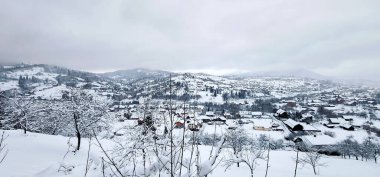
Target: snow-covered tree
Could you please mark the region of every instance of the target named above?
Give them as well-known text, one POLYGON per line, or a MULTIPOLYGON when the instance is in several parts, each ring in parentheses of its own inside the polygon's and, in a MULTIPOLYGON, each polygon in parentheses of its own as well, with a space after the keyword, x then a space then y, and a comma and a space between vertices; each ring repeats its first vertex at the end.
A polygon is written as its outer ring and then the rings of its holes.
POLYGON ((37 104, 35 104, 35 100, 29 97, 25 96, 17 96, 12 98, 8 98, 8 103, 6 109, 7 114, 5 117, 4 123, 4 127, 8 129, 23 129, 25 134, 29 129, 30 131, 29 123, 33 118, 39 110, 36 108, 37 104))
POLYGON ((70 105, 67 108, 72 115, 72 121, 70 122, 73 126, 75 130, 75 135, 77 138, 77 145, 76 150, 80 150, 81 140, 82 136, 87 136, 92 134, 92 130, 98 131, 102 130, 102 128, 107 126, 107 123, 104 118, 109 106, 109 102, 100 97, 96 97, 93 95, 81 90, 73 90, 70 95, 71 95, 68 104, 70 105))
POLYGON ((39 100, 35 103, 35 107, 39 110, 35 115, 33 121, 30 121, 29 124, 32 130, 42 133, 47 134, 56 135, 73 136, 71 125, 70 127, 70 118, 69 105, 69 101, 59 100, 39 100))
POLYGON ((0 91, 0 128, 1 128, 5 125, 3 125, 5 120, 6 114, 6 107, 8 107, 8 102, 7 98, 4 94, 4 92, 0 91))
MULTIPOLYGON (((238 129, 234 130, 229 130, 227 134, 226 144, 229 149, 230 147, 233 151, 233 155, 237 157, 239 153, 240 152, 242 151, 244 146, 247 145, 248 141, 248 136, 246 132, 243 128, 239 127, 238 129)), ((237 162, 237 167, 239 167, 240 162, 237 162)))
POLYGON ((343 157, 346 158, 347 155, 350 159, 351 158, 352 154, 353 156, 356 150, 355 147, 355 141, 352 136, 348 136, 348 137, 338 144, 338 148, 343 157))
POLYGON ((364 150, 363 148, 365 155, 366 153, 365 157, 369 159, 373 159, 377 164, 377 160, 380 155, 380 146, 379 142, 378 142, 372 137, 368 137, 363 141, 362 145, 363 143, 364 150))

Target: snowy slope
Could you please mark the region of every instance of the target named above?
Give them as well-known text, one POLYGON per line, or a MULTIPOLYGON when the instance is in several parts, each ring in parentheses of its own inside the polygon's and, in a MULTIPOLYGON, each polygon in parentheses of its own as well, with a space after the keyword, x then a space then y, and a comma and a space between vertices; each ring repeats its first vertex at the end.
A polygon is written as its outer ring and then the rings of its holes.
POLYGON ((8 90, 12 89, 16 89, 19 88, 18 85, 18 81, 14 80, 9 80, 11 81, 1 82, 0 83, 0 91, 8 90))
MULTIPOLYGON (((7 143, 7 149, 9 149, 9 154, 3 164, 0 164, 1 177, 84 177, 89 139, 83 139, 82 149, 75 154, 70 152, 65 156, 68 151, 68 142, 75 144, 75 138, 70 139, 66 137, 29 133, 25 135, 20 131, 5 131, 9 136, 7 143), (75 166, 68 174, 58 170, 63 166, 68 167, 75 166), (38 158, 38 163, 35 162, 38 158)), ((364 176, 367 177, 378 177, 380 169, 380 165, 376 164, 372 161, 368 162, 347 159, 343 159, 339 157, 329 157, 323 156, 322 161, 326 165, 318 168, 319 176, 328 177, 335 177, 339 176, 352 177, 364 176)), ((294 163, 293 159, 296 155, 294 151, 271 151, 270 167, 268 176, 273 177, 292 177, 294 173, 294 163)), ((222 163, 209 176, 213 177, 228 176, 249 176, 249 169, 242 163, 240 168, 233 166, 226 170, 222 163)), ((95 146, 91 146, 90 157, 94 162, 89 171, 88 176, 95 177, 101 177, 102 175, 99 166, 99 159, 102 155, 100 149, 95 146)), ((308 177, 315 177, 310 166, 299 167, 297 176, 308 177)), ((254 176, 264 176, 265 172, 265 161, 261 160, 254 172, 254 176)), ((201 152, 201 157, 208 157, 210 151, 210 147, 204 146, 200 146, 201 152)), ((113 143, 102 139, 103 145, 110 149, 113 143)), ((222 151, 222 158, 224 158, 228 149, 222 151)))
MULTIPOLYGON (((77 152, 77 154, 69 153, 64 160, 64 157, 68 150, 68 144, 69 138, 60 136, 55 136, 32 133, 25 135, 20 131, 16 130, 14 131, 5 131, 9 136, 7 140, 7 148, 9 151, 8 155, 3 164, 0 165, 1 177, 19 177, 23 176, 36 177, 42 177, 65 176, 65 174, 57 172, 61 164, 76 165, 78 169, 75 169, 79 174, 70 176, 82 176, 83 167, 81 170, 87 156, 85 150, 77 152)), ((88 141, 84 139, 83 144, 84 150, 88 145, 88 141)), ((96 153, 91 155, 96 156, 96 153)))
POLYGON ((69 91, 69 90, 65 85, 55 86, 49 86, 43 85, 45 86, 41 86, 34 89, 34 93, 33 97, 35 98, 50 99, 48 100, 55 99, 61 99, 64 91, 69 91))

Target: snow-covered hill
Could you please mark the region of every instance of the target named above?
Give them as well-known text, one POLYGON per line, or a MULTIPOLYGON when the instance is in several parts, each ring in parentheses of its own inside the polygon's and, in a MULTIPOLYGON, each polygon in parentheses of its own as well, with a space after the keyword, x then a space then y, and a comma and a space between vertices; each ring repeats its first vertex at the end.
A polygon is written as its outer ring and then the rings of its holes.
POLYGON ((168 77, 171 72, 159 70, 155 70, 140 68, 136 68, 138 69, 122 70, 111 72, 101 74, 103 75, 114 79, 129 80, 136 80, 150 78, 157 78, 168 77))
POLYGON ((20 64, 22 65, 4 66, 0 66, 0 92, 8 92, 7 96, 14 96, 14 91, 23 92, 33 98, 38 99, 61 99, 63 94, 71 91, 69 90, 80 88, 93 89, 87 91, 92 92, 94 88, 99 88, 107 85, 111 88, 113 85, 111 80, 92 73, 73 70, 55 66, 39 64, 40 65, 30 65, 20 64))

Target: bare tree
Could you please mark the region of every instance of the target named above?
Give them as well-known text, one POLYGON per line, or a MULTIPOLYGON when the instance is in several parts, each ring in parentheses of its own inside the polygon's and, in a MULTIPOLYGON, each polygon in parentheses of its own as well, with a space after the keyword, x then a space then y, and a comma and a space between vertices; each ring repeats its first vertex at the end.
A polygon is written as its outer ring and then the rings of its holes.
POLYGON ((294 146, 294 151, 296 151, 296 158, 294 159, 295 163, 294 177, 298 176, 297 175, 298 165, 300 162, 299 153, 300 151, 303 147, 303 145, 298 143, 294 146))
MULTIPOLYGON (((219 164, 222 160, 221 161, 220 159, 218 163, 218 158, 220 155, 226 140, 225 138, 222 138, 218 143, 216 147, 214 152, 210 154, 209 159, 203 162, 198 162, 196 166, 197 166, 197 177, 207 177, 207 175, 211 173, 219 164)), ((199 149, 198 151, 198 157, 199 155, 199 149)))
POLYGON ((265 177, 267 177, 269 168, 270 167, 269 163, 270 159, 270 156, 271 144, 269 140, 268 143, 267 154, 266 159, 267 163, 266 164, 266 168, 265 177))
POLYGON ((227 160, 226 161, 226 170, 230 167, 231 167, 232 164, 239 163, 245 164, 250 170, 251 177, 253 177, 254 173, 254 169, 255 170, 259 160, 264 158, 263 153, 264 155, 264 151, 259 148, 258 145, 255 144, 255 142, 253 142, 248 145, 243 146, 243 147, 242 151, 239 152, 235 158, 235 156, 230 158, 227 160))
POLYGON ((313 169, 314 174, 317 175, 317 173, 316 168, 318 167, 325 166, 325 164, 320 162, 321 158, 322 158, 322 154, 319 154, 317 151, 313 150, 309 150, 309 151, 304 153, 300 160, 300 163, 303 165, 310 165, 313 169))
POLYGON ((6 157, 8 153, 8 150, 5 149, 6 146, 5 141, 8 137, 9 136, 5 136, 5 132, 3 130, 0 140, 0 165, 3 162, 6 157))
MULTIPOLYGON (((94 137, 98 144, 98 145, 101 149, 104 154, 109 161, 109 163, 113 168, 114 166, 114 168, 121 177, 124 177, 123 173, 120 170, 120 168, 116 163, 113 158, 111 158, 109 154, 106 151, 100 142, 96 135, 95 131, 93 130, 92 129, 93 135, 94 137)), ((104 163, 103 166, 103 174, 105 173, 104 170, 104 163)), ((102 162, 104 162, 103 158, 102 157, 102 162)), ((116 173, 115 176, 117 176, 116 173)), ((111 170, 112 172, 112 167, 111 170)))

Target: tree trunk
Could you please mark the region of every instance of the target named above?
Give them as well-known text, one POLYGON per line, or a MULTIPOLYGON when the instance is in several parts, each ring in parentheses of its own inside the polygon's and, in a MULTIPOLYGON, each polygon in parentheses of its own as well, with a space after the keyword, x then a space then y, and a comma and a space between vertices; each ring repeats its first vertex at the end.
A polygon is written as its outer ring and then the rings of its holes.
POLYGON ((80 150, 81 139, 81 135, 79 131, 76 133, 77 139, 77 148, 76 149, 77 151, 80 150))
POLYGON ((297 149, 296 163, 294 175, 294 177, 296 177, 297 173, 298 162, 299 152, 297 149))
POLYGON ((268 144, 268 150, 267 159, 266 168, 265 177, 267 177, 269 167, 270 153, 270 144, 268 144))
POLYGON ((81 140, 81 136, 79 128, 78 123, 79 116, 75 113, 74 114, 74 122, 76 131, 77 143, 76 151, 78 151, 80 148, 81 140))
MULTIPOLYGON (((234 146, 233 151, 234 149, 234 154, 237 158, 237 153, 238 153, 236 148, 234 146)), ((238 161, 237 163, 237 167, 240 167, 240 163, 238 161)))
POLYGON ((25 119, 24 130, 24 134, 28 133, 27 132, 27 118, 25 116, 26 116, 24 112, 23 116, 24 114, 25 119))
POLYGON ((142 149, 143 156, 143 160, 144 172, 144 177, 146 174, 146 154, 144 149, 142 149))

